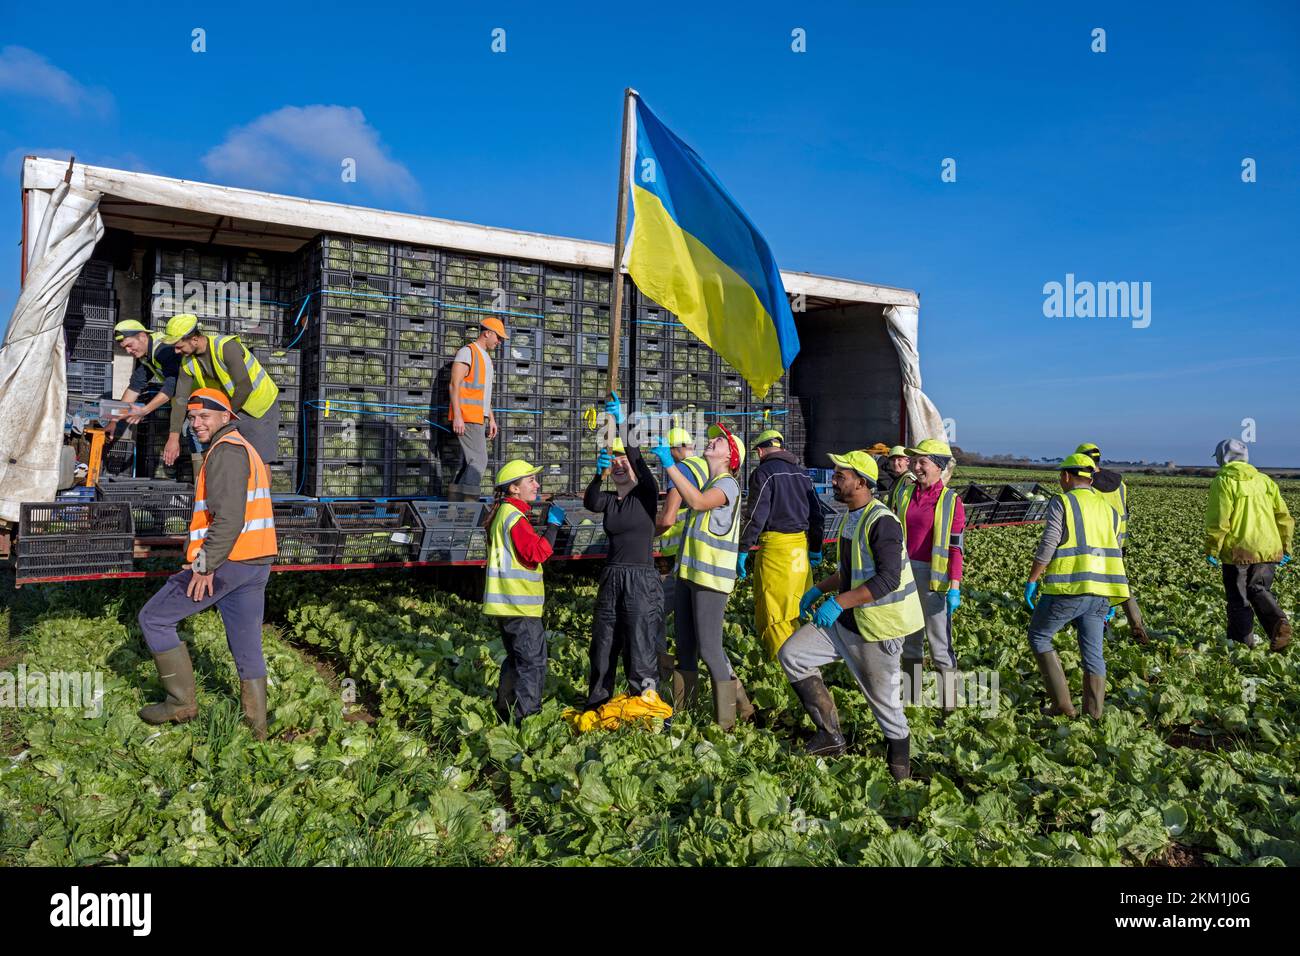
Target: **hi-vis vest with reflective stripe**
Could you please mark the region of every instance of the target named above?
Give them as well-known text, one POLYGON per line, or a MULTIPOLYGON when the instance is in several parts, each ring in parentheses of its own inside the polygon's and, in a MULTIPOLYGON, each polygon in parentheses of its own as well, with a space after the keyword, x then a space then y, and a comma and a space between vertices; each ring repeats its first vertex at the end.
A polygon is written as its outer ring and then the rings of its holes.
POLYGON ((915 487, 915 477, 909 472, 897 478, 889 493, 888 507, 900 518, 900 522, 904 520, 904 513, 899 510, 899 503, 906 487, 915 487))
POLYGON ((515 522, 525 517, 514 505, 503 502, 497 508, 490 525, 483 609, 487 616, 503 616, 541 617, 544 600, 543 572, 540 564, 535 570, 526 568, 515 552, 510 532, 515 522))
MULTIPOLYGON (((923 629, 925 621, 905 543, 901 547, 901 572, 899 585, 894 591, 876 600, 853 609, 854 620, 864 640, 871 642, 902 638, 923 629)), ((871 527, 879 520, 898 520, 882 502, 874 499, 863 510, 855 528, 851 531, 850 588, 859 587, 876 574, 876 565, 869 541, 871 527)))
MULTIPOLYGON (((685 512, 663 537, 664 543, 661 550, 661 556, 675 556, 679 552, 690 510, 684 508, 685 512)), ((679 463, 681 467, 689 472, 695 478, 697 487, 703 487, 708 475, 708 467, 704 457, 694 456, 685 459, 679 463)))
MULTIPOLYGON (((678 577, 706 588, 728 594, 734 589, 738 548, 741 526, 739 500, 732 505, 731 522, 727 530, 719 536, 710 529, 710 521, 713 511, 692 511, 686 523, 678 565, 678 577)), ((704 485, 700 491, 706 491, 714 487, 721 481, 732 476, 724 472, 704 485)))
MULTIPOLYGON (((955 517, 957 494, 945 486, 936 501, 933 525, 932 546, 930 556, 930 591, 948 591, 951 585, 949 577, 950 548, 963 546, 963 534, 954 535, 952 530, 955 517)), ((899 495, 896 511, 906 537, 906 513, 918 485, 912 480, 899 495)))
POLYGON ((1116 512, 1119 517, 1119 523, 1117 533, 1118 544, 1123 548, 1127 533, 1127 523, 1128 517, 1126 497, 1126 484, 1121 480, 1119 487, 1113 491, 1107 492, 1097 491, 1116 512))
POLYGON ((227 560, 240 561, 276 555, 278 550, 274 524, 269 471, 252 445, 239 434, 232 432, 224 435, 208 449, 196 483, 195 499, 187 549, 187 560, 192 562, 204 544, 210 522, 206 499, 206 471, 212 450, 223 442, 242 446, 248 454, 249 470, 243 525, 227 560))
POLYGON ((159 384, 163 383, 166 377, 161 366, 156 359, 155 353, 160 344, 161 332, 150 332, 149 337, 150 345, 145 355, 137 360, 150 372, 151 380, 159 384))
POLYGON ((1130 597, 1118 537, 1119 516, 1099 492, 1091 488, 1078 488, 1059 496, 1064 503, 1065 533, 1042 577, 1042 591, 1047 594, 1072 595, 1096 595, 1111 598, 1114 605, 1130 597))
POLYGON ((220 386, 228 395, 233 397, 235 390, 233 379, 225 366, 222 351, 225 345, 232 340, 238 342, 242 351, 242 358, 252 385, 252 389, 243 407, 234 409, 237 414, 248 414, 259 419, 266 413, 279 396, 279 388, 265 371, 258 361, 235 335, 218 336, 207 335, 208 352, 219 383, 209 383, 205 381, 200 362, 193 356, 186 359, 183 366, 192 379, 196 390, 200 388, 220 386))
MULTIPOLYGON (((486 418, 485 411, 486 366, 488 360, 477 345, 471 342, 468 346, 471 358, 469 371, 459 387, 458 394, 463 421, 467 423, 483 424, 486 418)), ((449 409, 449 420, 454 420, 454 411, 449 409)))

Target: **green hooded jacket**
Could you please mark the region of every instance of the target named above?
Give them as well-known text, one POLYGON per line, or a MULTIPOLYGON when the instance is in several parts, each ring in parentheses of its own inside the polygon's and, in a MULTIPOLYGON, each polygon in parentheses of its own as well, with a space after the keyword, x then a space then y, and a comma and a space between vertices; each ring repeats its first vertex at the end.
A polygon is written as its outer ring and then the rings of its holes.
POLYGON ((1243 565, 1278 562, 1283 555, 1291 552, 1294 522, 1275 482, 1246 462, 1232 461, 1223 466, 1210 486, 1203 546, 1204 553, 1215 556, 1224 564, 1243 565))

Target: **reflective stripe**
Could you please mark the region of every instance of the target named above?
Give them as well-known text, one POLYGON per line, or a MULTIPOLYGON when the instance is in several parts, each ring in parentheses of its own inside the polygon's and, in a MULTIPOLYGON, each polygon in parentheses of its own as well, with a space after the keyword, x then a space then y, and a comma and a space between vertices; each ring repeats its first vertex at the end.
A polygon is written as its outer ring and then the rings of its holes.
POLYGON ((197 512, 207 510, 206 501, 204 500, 198 500, 194 502, 193 510, 197 512))
POLYGON ((468 405, 483 407, 485 403, 479 399, 475 399, 464 396, 462 396, 460 402, 461 406, 468 405))
POLYGON ((1084 555, 1099 557, 1118 558, 1122 557, 1122 550, 1118 549, 1082 547, 1075 547, 1066 549, 1058 548, 1053 554, 1054 558, 1079 556, 1084 555))
POLYGON ((189 540, 198 540, 206 537, 208 528, 204 527, 205 528, 195 529, 190 531, 189 536, 189 540))
POLYGON ((544 604, 544 595, 534 595, 512 594, 506 592, 487 589, 484 593, 486 598, 490 598, 499 603, 509 604, 515 606, 540 606, 544 604))
POLYGON ((1061 583, 1084 582, 1126 584, 1127 580, 1126 574, 1102 574, 1090 572, 1076 572, 1068 574, 1047 574, 1043 576, 1044 583, 1061 583))
POLYGON ((274 522, 273 518, 260 518, 248 521, 243 524, 242 529, 244 532, 274 528, 274 522))
POLYGON ((271 497, 271 492, 269 488, 258 488, 251 491, 247 492, 246 499, 248 501, 253 501, 258 499, 269 498, 271 497))
POLYGON ((916 594, 918 590, 914 579, 902 586, 902 588, 864 605, 862 607, 877 607, 897 603, 906 599, 908 595, 916 594))
POLYGON ((683 555, 680 560, 680 564, 685 567, 721 577, 725 577, 728 573, 735 574, 735 566, 719 566, 707 563, 703 561, 687 555, 683 555))
MULTIPOLYGON (((852 609, 859 633, 868 641, 880 641, 904 637, 924 628, 925 621, 905 543, 900 542, 899 557, 901 572, 898 586, 888 594, 852 609)), ((852 512, 846 519, 845 530, 840 539, 840 547, 851 546, 849 589, 860 587, 876 575, 876 566, 870 543, 870 532, 876 522, 886 517, 895 522, 899 520, 882 501, 873 500, 854 521, 852 512)))

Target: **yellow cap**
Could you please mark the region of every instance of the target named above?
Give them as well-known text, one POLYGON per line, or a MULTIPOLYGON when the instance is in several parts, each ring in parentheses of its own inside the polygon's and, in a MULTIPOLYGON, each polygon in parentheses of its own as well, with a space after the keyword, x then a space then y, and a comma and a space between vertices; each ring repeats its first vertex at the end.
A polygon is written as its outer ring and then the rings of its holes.
POLYGON ((128 336, 143 333, 147 334, 149 330, 141 323, 136 320, 124 320, 114 325, 114 340, 119 342, 128 336))
POLYGON ((199 320, 197 316, 192 314, 179 314, 172 317, 167 323, 161 338, 164 343, 173 345, 187 335, 199 330, 199 320))
POLYGON ((746 449, 743 442, 734 435, 729 428, 720 424, 714 424, 709 427, 707 434, 710 439, 725 435, 730 439, 730 443, 732 447, 736 452, 738 459, 737 469, 744 464, 746 453, 746 449))
POLYGON ((666 442, 669 447, 693 446, 694 441, 690 433, 683 428, 679 427, 673 427, 667 433, 666 438, 666 442))
POLYGON ((499 469, 495 477, 495 486, 499 488, 505 487, 525 477, 538 474, 542 470, 540 466, 535 467, 523 459, 515 459, 508 462, 499 469))
POLYGON ((609 449, 615 454, 626 454, 626 449, 623 440, 619 437, 615 437, 609 449))
POLYGON ((896 445, 888 449, 886 457, 890 458, 899 457, 908 457, 908 452, 902 445, 896 445))
POLYGON ((776 447, 784 447, 784 437, 777 429, 768 429, 763 431, 754 439, 752 447, 757 448, 762 447, 767 443, 771 443, 776 447))
POLYGON ((1086 442, 1079 445, 1075 450, 1075 454, 1083 454, 1098 460, 1101 455, 1099 447, 1095 444, 1086 442))
POLYGON ((953 457, 952 450, 946 442, 936 439, 924 439, 915 446, 906 448, 905 453, 910 456, 917 456, 938 455, 946 457, 953 457))
POLYGON ((1097 470, 1097 466, 1090 456, 1083 453, 1077 452, 1064 459, 1059 467, 1060 470, 1092 473, 1097 470))
POLYGON ((875 485, 879 476, 879 468, 874 458, 866 450, 854 450, 841 455, 829 454, 830 460, 838 467, 854 471, 875 485))

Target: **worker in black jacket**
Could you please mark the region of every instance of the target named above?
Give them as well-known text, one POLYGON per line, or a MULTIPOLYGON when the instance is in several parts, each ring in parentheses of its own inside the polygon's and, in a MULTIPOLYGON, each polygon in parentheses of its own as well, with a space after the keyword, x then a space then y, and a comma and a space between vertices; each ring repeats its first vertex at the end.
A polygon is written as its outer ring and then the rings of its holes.
POLYGON ((738 575, 745 578, 750 549, 757 543, 760 548, 755 563, 754 602, 756 630, 772 659, 799 624, 799 599, 812 585, 811 568, 821 560, 824 525, 820 503, 810 478, 793 453, 785 449, 782 433, 772 428, 759 433, 753 445, 761 461, 749 478, 746 512, 739 544, 738 575))

